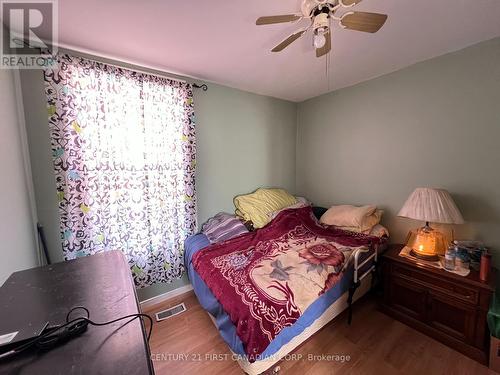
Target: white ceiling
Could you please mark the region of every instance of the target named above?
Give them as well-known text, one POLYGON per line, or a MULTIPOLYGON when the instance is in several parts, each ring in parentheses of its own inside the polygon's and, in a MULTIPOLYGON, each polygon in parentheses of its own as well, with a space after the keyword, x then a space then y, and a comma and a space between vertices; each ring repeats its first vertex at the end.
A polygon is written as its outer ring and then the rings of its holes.
POLYGON ((280 53, 270 53, 271 48, 300 26, 292 24, 256 26, 255 21, 258 16, 293 13, 299 10, 300 0, 145 0, 59 0, 59 39, 61 43, 160 68, 164 70, 214 82, 252 92, 295 101, 301 101, 341 87, 345 87, 478 42, 500 36, 500 0, 364 0, 355 9, 389 14, 388 22, 377 34, 371 34, 345 30, 335 26, 329 80, 326 79, 326 60, 315 58, 310 33, 280 53))

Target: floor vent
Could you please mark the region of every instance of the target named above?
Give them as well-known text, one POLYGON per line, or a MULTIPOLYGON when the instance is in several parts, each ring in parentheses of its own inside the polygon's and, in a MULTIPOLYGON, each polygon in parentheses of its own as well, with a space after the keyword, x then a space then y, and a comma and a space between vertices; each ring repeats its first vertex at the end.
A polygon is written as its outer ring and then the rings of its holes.
POLYGON ((170 318, 183 312, 187 310, 184 303, 180 303, 182 304, 176 305, 168 309, 160 311, 161 312, 156 313, 156 319, 157 321, 161 321, 170 318))

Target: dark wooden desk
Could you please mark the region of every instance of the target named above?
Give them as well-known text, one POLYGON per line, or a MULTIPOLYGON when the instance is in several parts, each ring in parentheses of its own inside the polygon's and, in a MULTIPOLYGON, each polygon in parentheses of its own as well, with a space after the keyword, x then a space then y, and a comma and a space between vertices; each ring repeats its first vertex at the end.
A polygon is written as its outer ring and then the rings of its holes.
MULTIPOLYGON (((18 327, 43 319, 51 324, 63 324, 67 313, 72 307, 79 305, 87 307, 90 311, 90 317, 93 321, 100 322, 108 321, 122 316, 140 312, 129 267, 122 253, 114 251, 104 253, 43 267, 17 272, 11 275, 0 289, 0 332, 7 333, 18 327)), ((86 332, 70 341, 47 352, 41 353, 31 350, 7 360, 0 361, 0 374, 65 374, 116 374, 141 375, 154 373, 149 351, 144 324, 139 318, 124 326, 124 321, 101 327, 89 326, 86 332)))
POLYGON ((398 255, 404 245, 391 245, 389 249, 381 256, 384 294, 382 307, 383 311, 397 319, 484 364, 488 363, 489 334, 486 319, 491 299, 495 289, 496 270, 492 269, 489 280, 485 282, 480 281, 478 272, 472 270, 466 278, 443 270, 430 267, 398 255))

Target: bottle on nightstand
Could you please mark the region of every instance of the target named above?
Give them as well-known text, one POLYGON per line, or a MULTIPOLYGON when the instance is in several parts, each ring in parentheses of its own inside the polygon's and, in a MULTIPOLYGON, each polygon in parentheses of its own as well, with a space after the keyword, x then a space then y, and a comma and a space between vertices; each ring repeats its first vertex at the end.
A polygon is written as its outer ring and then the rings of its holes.
POLYGON ((447 250, 445 254, 445 260, 444 265, 445 269, 452 271, 456 270, 455 269, 455 263, 456 253, 454 245, 450 245, 447 250))
POLYGON ((491 267, 491 254, 485 252, 481 255, 480 268, 480 272, 479 277, 482 282, 487 281, 488 279, 491 267))

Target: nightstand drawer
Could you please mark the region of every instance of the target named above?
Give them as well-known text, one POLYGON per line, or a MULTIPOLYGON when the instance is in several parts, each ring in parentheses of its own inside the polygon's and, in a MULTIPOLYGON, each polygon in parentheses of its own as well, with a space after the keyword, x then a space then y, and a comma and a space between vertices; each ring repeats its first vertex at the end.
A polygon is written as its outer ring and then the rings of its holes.
POLYGON ((409 281, 405 278, 397 277, 393 277, 390 289, 390 298, 392 307, 398 310, 402 313, 413 317, 418 320, 425 319, 427 303, 426 304, 427 290, 425 287, 409 281))
POLYGON ((436 329, 448 335, 464 341, 471 345, 474 345, 474 327, 476 316, 476 308, 466 303, 459 303, 453 298, 449 298, 449 294, 444 294, 430 290, 427 297, 428 312, 427 317, 427 323, 436 329))
POLYGON ((438 291, 444 292, 448 295, 463 301, 472 305, 477 305, 479 301, 479 295, 478 291, 443 279, 443 278, 436 277, 428 273, 422 273, 417 270, 398 265, 393 265, 393 270, 394 276, 400 277, 438 291))

